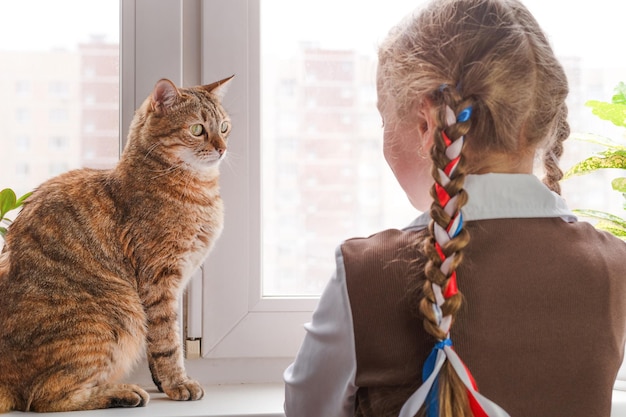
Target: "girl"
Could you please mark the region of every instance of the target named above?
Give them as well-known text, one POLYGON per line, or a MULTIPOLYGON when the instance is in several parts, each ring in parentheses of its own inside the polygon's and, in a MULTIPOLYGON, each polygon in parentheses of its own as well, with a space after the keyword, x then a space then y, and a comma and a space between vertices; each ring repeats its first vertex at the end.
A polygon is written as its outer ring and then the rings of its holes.
POLYGON ((380 47, 377 82, 379 110, 384 122, 384 156, 414 207, 426 212, 404 230, 387 230, 365 239, 346 240, 336 251, 337 269, 321 298, 295 362, 285 371, 286 393, 285 411, 288 417, 391 416, 411 417, 528 416, 570 417, 609 416, 613 383, 622 359, 626 338, 626 243, 576 220, 559 195, 562 174, 558 164, 569 131, 565 101, 568 91, 566 77, 537 21, 518 0, 437 0, 395 27, 380 47), (540 155, 546 175, 542 184, 532 173, 535 156, 540 155))

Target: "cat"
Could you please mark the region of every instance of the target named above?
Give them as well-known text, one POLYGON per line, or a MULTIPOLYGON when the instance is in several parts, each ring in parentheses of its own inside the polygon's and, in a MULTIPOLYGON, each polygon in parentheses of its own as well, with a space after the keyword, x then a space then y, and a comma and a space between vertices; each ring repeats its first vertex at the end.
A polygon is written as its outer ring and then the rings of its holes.
POLYGON ((232 122, 220 102, 233 76, 205 86, 178 88, 166 78, 157 82, 152 92, 135 113, 124 150, 116 167, 111 170, 80 169, 68 172, 45 182, 36 189, 10 227, 0 258, 0 412, 11 410, 46 412, 145 406, 149 400, 148 393, 136 385, 118 383, 146 353, 152 377, 159 390, 174 400, 198 400, 205 394, 200 384, 188 377, 185 371, 177 321, 178 299, 188 279, 206 257, 222 230, 224 209, 219 190, 219 165, 226 152, 232 122))

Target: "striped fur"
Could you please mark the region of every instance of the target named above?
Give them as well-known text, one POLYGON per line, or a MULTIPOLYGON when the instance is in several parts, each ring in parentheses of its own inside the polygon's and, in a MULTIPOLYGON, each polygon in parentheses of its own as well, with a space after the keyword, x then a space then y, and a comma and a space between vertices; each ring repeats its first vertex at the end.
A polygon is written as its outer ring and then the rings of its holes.
POLYGON ((63 411, 142 406, 149 402, 148 394, 138 386, 119 383, 146 351, 153 378, 159 389, 175 400, 196 400, 204 396, 201 386, 186 376, 177 323, 178 299, 189 277, 207 255, 223 227, 223 207, 218 188, 218 166, 225 152, 231 121, 219 102, 230 78, 205 86, 179 90, 169 80, 161 80, 136 113, 130 130, 128 143, 116 168, 108 171, 86 169, 71 171, 42 184, 28 200, 8 232, 0 261, 0 411, 63 411))

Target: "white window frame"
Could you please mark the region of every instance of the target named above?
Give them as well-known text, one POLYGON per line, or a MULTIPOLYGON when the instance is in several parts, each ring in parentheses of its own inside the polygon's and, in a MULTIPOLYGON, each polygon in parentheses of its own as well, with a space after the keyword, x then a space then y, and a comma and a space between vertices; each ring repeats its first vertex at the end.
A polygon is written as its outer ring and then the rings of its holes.
POLYGON ((226 209, 224 231, 211 254, 188 288, 186 318, 187 337, 201 338, 201 358, 187 361, 188 373, 205 383, 278 382, 282 380, 282 372, 293 359, 304 335, 303 323, 309 321, 318 297, 284 298, 262 296, 261 257, 261 185, 260 80, 260 0, 121 0, 120 11, 122 20, 120 41, 121 97, 120 131, 124 145, 134 111, 149 94, 157 80, 165 77, 182 86, 205 84, 236 74, 223 103, 233 119, 233 131, 229 140, 229 157, 222 163, 220 185, 226 209))

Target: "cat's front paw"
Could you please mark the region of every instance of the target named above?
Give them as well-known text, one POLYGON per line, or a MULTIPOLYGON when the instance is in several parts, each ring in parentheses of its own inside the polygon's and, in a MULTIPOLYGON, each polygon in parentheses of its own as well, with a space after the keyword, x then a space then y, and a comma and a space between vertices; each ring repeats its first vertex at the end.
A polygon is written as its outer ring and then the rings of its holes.
POLYGON ((162 385, 162 387, 168 397, 174 400, 181 401, 192 401, 201 399, 204 395, 204 391, 200 384, 193 380, 189 379, 181 383, 169 386, 162 385))

